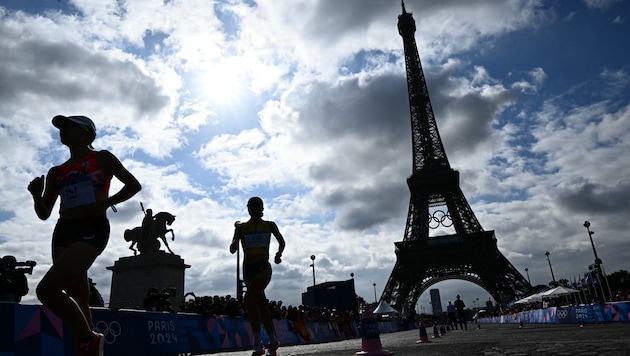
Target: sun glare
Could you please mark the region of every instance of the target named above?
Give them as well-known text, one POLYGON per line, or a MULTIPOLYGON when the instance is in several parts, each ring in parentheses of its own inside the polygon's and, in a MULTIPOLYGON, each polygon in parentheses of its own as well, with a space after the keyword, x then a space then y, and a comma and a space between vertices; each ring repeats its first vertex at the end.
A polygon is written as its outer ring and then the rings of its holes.
POLYGON ((202 81, 199 85, 203 95, 214 104, 221 105, 227 105, 236 100, 245 89, 245 85, 243 77, 243 71, 239 64, 232 60, 228 59, 223 61, 212 63, 204 72, 202 81))

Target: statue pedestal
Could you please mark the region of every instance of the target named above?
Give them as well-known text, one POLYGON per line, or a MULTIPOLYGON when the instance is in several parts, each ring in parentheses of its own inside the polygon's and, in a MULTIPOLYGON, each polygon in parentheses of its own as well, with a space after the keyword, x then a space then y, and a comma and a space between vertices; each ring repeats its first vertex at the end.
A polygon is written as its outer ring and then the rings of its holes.
POLYGON ((156 288, 160 293, 164 288, 171 287, 176 289, 176 296, 169 298, 171 306, 175 311, 179 311, 184 298, 184 270, 189 267, 179 255, 174 255, 160 250, 129 257, 123 257, 116 261, 113 266, 106 267, 113 272, 112 278, 109 308, 115 310, 123 308, 130 309, 143 309, 143 302, 150 288, 156 288))

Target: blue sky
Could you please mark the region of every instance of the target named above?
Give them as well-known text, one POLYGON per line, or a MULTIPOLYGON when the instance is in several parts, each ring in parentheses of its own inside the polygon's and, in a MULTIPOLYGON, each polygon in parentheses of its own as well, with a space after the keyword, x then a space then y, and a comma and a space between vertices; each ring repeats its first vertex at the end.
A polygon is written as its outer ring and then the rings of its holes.
MULTIPOLYGON (((396 28, 401 2, 368 0, 247 1, 11 1, 0 6, 0 166, 2 172, 0 204, 0 254, 38 261, 25 302, 36 303, 34 287, 50 265, 50 236, 56 218, 43 222, 36 219, 26 184, 69 157, 50 121, 55 114, 88 115, 99 129, 95 147, 114 152, 143 184, 143 191, 109 215, 113 229, 109 245, 89 272, 108 301, 111 273, 104 268, 131 254, 122 232, 141 223, 140 202, 156 211, 169 211, 177 216, 171 248, 192 266, 186 273, 186 290, 198 295, 235 294, 234 256, 227 252, 234 221, 247 219, 245 204, 249 196, 260 195, 266 202, 265 216, 278 224, 288 243, 283 264, 276 266, 268 297, 295 305, 312 281, 309 256, 315 254, 317 282, 347 279, 354 273, 357 293, 370 302, 374 296, 373 282, 379 296, 395 263, 394 242, 402 240, 409 198, 406 179, 411 173, 411 139, 402 42, 396 28)), ((405 8, 415 16, 417 42, 437 122, 451 166, 460 171, 460 186, 485 230, 495 230, 500 250, 522 274, 527 266, 533 284, 545 284, 552 280, 544 252, 549 251, 556 278, 572 278, 586 271, 594 256, 583 222, 590 220, 598 253, 608 272, 630 268, 629 230, 630 171, 627 155, 630 151, 630 107, 629 2, 611 0, 567 1, 407 1, 405 8)), ((441 290, 443 303, 460 293, 467 304, 490 297, 483 289, 464 281, 446 281, 432 286, 441 290)), ((428 309, 428 290, 419 300, 428 309)))

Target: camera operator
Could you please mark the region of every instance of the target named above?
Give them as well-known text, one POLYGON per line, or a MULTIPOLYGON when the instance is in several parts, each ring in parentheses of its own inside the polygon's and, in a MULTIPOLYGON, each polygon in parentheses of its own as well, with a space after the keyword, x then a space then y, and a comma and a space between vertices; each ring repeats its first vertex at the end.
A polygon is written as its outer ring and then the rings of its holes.
POLYGON ((22 297, 26 295, 29 290, 25 273, 32 274, 33 268, 36 264, 34 261, 18 262, 14 256, 6 255, 0 261, 0 301, 20 302, 22 297))
POLYGON ((148 311, 160 311, 175 312, 171 307, 171 303, 168 298, 175 297, 176 293, 176 288, 168 287, 163 289, 161 293, 159 292, 157 288, 150 288, 143 302, 144 309, 148 311))
POLYGON ((90 287, 90 290, 88 302, 89 306, 94 307, 104 307, 104 301, 100 292, 96 289, 96 285, 91 278, 88 278, 88 282, 90 287))

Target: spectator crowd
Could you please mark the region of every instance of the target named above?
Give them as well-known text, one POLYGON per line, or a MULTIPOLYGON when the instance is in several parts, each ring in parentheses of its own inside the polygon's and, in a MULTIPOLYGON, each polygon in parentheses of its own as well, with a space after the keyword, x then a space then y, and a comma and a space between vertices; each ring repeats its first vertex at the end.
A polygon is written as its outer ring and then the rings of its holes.
MULTIPOLYGON (((272 318, 278 320, 287 319, 293 321, 303 320, 319 322, 338 321, 353 321, 355 316, 353 311, 340 311, 333 308, 321 307, 317 306, 315 307, 303 305, 295 306, 290 305, 288 306, 284 305, 282 301, 269 301, 268 304, 272 318)), ((197 297, 192 293, 187 293, 180 311, 188 313, 194 313, 211 316, 248 317, 243 304, 230 295, 222 296, 216 295, 212 297, 208 296, 197 297), (186 300, 189 296, 193 297, 186 300)))

